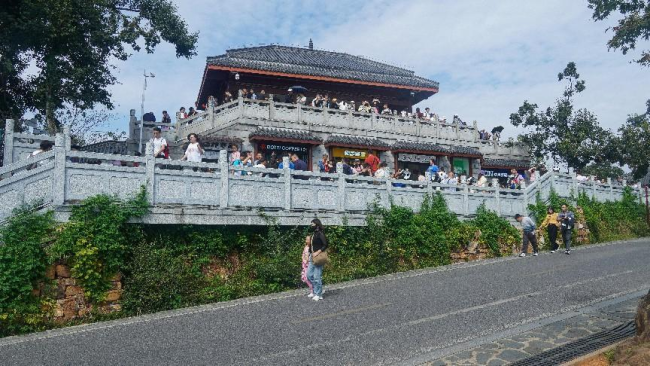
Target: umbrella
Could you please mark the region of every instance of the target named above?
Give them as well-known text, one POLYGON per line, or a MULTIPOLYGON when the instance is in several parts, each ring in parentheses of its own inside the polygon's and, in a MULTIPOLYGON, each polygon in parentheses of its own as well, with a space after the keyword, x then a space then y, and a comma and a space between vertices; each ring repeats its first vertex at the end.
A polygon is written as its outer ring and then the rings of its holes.
POLYGON ((504 127, 502 126, 498 126, 494 128, 493 128, 491 132, 493 135, 496 132, 501 133, 503 131, 504 127))
POLYGON ((308 89, 302 86, 293 86, 287 90, 290 92, 299 93, 304 93, 308 91, 308 89))

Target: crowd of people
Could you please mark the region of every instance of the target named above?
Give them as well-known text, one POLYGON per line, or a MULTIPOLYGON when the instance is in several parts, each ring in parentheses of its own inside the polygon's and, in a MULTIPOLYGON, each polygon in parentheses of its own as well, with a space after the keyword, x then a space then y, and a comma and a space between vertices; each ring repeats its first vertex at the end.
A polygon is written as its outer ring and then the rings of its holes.
MULTIPOLYGON (((457 125, 462 128, 469 126, 455 113, 449 123, 446 116, 440 116, 427 107, 422 110, 418 107, 413 113, 410 109, 406 110, 391 109, 388 104, 382 102, 377 98, 356 102, 353 100, 344 100, 336 97, 332 97, 328 94, 317 94, 311 99, 301 92, 290 92, 287 94, 274 96, 280 102, 305 105, 317 108, 326 108, 344 111, 352 111, 375 114, 396 116, 421 120, 423 123, 434 122, 450 125, 457 125)), ((239 89, 237 92, 237 97, 241 97, 246 99, 263 101, 268 100, 269 96, 265 90, 255 91, 253 87, 239 89)), ((208 97, 207 103, 202 105, 203 109, 229 103, 234 100, 232 93, 226 91, 221 98, 216 98, 212 95, 208 97)), ((188 113, 183 106, 177 113, 177 119, 183 119, 191 117, 198 112, 191 106, 188 113)), ((499 133, 491 135, 486 132, 487 138, 481 135, 481 139, 489 140, 489 136, 495 135, 495 140, 498 140, 499 133)))

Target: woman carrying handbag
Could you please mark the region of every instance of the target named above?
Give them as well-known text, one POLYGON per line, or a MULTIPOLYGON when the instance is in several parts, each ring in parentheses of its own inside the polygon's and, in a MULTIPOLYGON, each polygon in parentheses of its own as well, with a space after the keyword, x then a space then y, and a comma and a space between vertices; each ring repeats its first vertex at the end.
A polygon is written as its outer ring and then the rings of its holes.
POLYGON ((310 229, 314 232, 311 237, 311 253, 309 259, 309 264, 307 272, 307 276, 313 287, 313 291, 314 295, 312 299, 318 301, 323 299, 322 294, 323 293, 322 278, 323 266, 330 262, 326 251, 328 246, 326 238, 323 231, 323 225, 319 219, 312 220, 310 229))

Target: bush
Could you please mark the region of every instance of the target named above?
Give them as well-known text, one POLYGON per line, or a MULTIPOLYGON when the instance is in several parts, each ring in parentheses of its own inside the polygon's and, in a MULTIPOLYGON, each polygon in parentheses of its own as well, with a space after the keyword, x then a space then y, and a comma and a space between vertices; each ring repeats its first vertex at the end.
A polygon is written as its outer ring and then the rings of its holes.
POLYGON ((135 226, 126 224, 130 218, 144 215, 147 211, 146 195, 144 189, 133 199, 124 203, 106 195, 100 195, 86 199, 82 204, 73 207, 69 221, 64 227, 55 243, 50 249, 50 254, 55 258, 67 260, 71 265, 72 276, 76 278, 84 289, 86 297, 93 302, 101 302, 111 285, 110 279, 124 266, 124 261, 132 244, 129 239, 133 240, 135 226))
POLYGON ((123 309, 128 314, 132 315, 174 309, 201 303, 200 292, 204 285, 203 275, 192 266, 193 257, 185 255, 176 255, 172 250, 156 248, 152 245, 145 243, 141 243, 133 248, 131 257, 124 269, 124 290, 122 298, 123 309))
POLYGON ((477 210, 477 215, 473 223, 481 232, 481 243, 486 245, 491 249, 493 256, 501 256, 503 250, 508 250, 514 245, 518 245, 521 239, 521 233, 505 219, 500 217, 494 211, 488 210, 483 203, 477 210))
POLYGON ((49 260, 44 249, 45 245, 52 239, 55 226, 52 211, 44 214, 37 213, 33 207, 22 207, 14 212, 0 232, 2 243, 0 247, 0 336, 4 336, 42 329, 46 322, 44 308, 48 305, 34 294, 33 290, 45 285, 45 273, 49 260))

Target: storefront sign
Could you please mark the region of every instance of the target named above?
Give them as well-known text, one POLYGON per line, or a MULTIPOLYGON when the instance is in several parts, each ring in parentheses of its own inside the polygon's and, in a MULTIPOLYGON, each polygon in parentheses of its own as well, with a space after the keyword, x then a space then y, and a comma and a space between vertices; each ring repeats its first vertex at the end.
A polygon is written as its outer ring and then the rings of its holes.
MULTIPOLYGON (((508 178, 511 174, 509 169, 482 169, 484 175, 488 178, 508 178)), ((525 171, 521 170, 523 171, 518 171, 518 173, 523 175, 525 171)))
POLYGON ((344 158, 361 159, 365 159, 367 155, 367 151, 363 151, 359 150, 336 147, 332 147, 332 156, 335 158, 344 158))
POLYGON ((432 158, 435 162, 437 160, 436 156, 432 155, 423 155, 407 153, 399 153, 398 156, 398 161, 407 162, 420 163, 425 164, 429 164, 429 163, 432 158))
POLYGON ((281 152, 304 153, 308 153, 309 148, 305 146, 295 145, 291 145, 271 143, 260 143, 259 148, 264 151, 277 151, 281 152))

